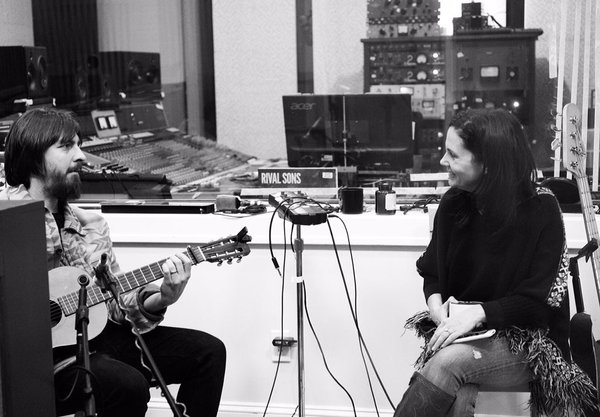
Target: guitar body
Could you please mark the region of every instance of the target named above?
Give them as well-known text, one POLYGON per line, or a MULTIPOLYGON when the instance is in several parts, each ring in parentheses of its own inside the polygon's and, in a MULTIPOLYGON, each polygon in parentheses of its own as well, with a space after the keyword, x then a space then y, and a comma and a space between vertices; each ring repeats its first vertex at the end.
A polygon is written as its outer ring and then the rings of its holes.
MULTIPOLYGON (((61 302, 59 297, 72 293, 77 294, 80 288, 78 281, 78 277, 82 275, 83 271, 78 268, 65 266, 56 268, 49 271, 49 289, 51 313, 52 335, 52 344, 53 348, 72 345, 76 343, 76 339, 75 324, 76 314, 65 314, 64 310, 60 306, 61 302)), ((89 307, 88 339, 92 339, 98 335, 105 327, 107 320, 107 309, 105 303, 101 303, 93 306, 89 307)), ((77 304, 77 299, 73 301, 77 304)))
MULTIPOLYGON (((600 342, 595 340, 592 330, 592 321, 590 315, 585 313, 576 313, 571 320, 570 339, 572 356, 573 360, 590 378, 597 388, 600 375, 600 369, 598 366, 600 363, 600 342)), ((600 411, 593 409, 588 409, 584 411, 585 417, 600 417, 600 411)))
POLYGON ((590 378, 596 387, 599 379, 598 370, 598 364, 600 363, 599 344, 595 339, 592 330, 592 320, 589 314, 585 313, 577 313, 571 318, 570 340, 572 357, 575 362, 590 378))

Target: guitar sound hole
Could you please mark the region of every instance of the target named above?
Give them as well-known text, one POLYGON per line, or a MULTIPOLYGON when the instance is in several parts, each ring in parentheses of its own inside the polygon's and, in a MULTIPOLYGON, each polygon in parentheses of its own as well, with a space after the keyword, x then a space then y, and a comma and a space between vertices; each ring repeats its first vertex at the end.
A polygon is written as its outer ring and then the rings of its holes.
POLYGON ((62 318, 62 312, 60 306, 54 301, 50 300, 50 307, 51 323, 52 327, 54 327, 59 323, 62 318))

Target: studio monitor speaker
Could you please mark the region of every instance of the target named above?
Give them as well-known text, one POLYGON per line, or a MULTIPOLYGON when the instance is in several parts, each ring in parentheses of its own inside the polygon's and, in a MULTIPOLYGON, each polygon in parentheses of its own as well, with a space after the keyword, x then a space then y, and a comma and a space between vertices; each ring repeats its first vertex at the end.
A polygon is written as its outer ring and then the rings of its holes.
POLYGON ((160 56, 158 53, 126 51, 111 51, 109 52, 99 52, 99 59, 101 71, 108 81, 110 85, 110 91, 116 94, 123 93, 128 97, 133 99, 140 98, 160 98, 161 92, 160 56))
MULTIPOLYGON (((20 416, 35 417, 51 417, 55 416, 49 292, 47 267, 46 242, 43 201, 0 201, 0 415, 6 417, 20 416)), ((75 329, 72 335, 75 341, 75 329)))
POLYGON ((93 54, 87 56, 84 63, 79 64, 72 75, 69 90, 70 91, 68 104, 73 104, 80 105, 88 103, 95 103, 109 101, 114 97, 112 90, 112 86, 109 81, 108 75, 103 74, 99 63, 99 59, 97 55, 93 54))
POLYGON ((0 51, 0 100, 4 100, 24 98, 37 98, 49 96, 48 77, 48 68, 45 47, 21 46, 1 46, 0 51))

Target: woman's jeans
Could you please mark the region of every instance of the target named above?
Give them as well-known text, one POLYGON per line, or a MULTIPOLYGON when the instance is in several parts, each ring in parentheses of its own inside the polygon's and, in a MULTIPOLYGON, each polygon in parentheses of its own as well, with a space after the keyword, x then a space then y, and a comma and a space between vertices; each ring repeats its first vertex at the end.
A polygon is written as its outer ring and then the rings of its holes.
POLYGON ((480 385, 500 390, 512 386, 525 384, 531 380, 532 376, 523 355, 517 355, 510 352, 506 340, 500 337, 496 338, 491 338, 465 343, 458 343, 452 344, 438 351, 419 372, 429 381, 446 393, 456 397, 452 407, 446 415, 454 417, 470 417, 474 415, 475 405, 480 385))

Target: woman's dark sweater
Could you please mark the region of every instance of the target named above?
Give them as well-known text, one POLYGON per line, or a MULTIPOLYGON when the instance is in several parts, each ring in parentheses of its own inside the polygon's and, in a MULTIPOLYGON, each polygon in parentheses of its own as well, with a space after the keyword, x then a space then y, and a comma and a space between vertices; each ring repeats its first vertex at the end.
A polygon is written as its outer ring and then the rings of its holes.
POLYGON ((561 213, 555 197, 548 192, 543 191, 519 204, 514 223, 499 234, 494 234, 483 216, 473 209, 472 194, 452 188, 443 196, 435 218, 432 239, 424 254, 417 260, 417 268, 424 281, 424 295, 427 300, 433 293, 440 293, 444 301, 452 296, 461 301, 482 301, 489 328, 504 329, 509 327, 550 329, 549 335, 559 346, 564 353, 568 351, 568 330, 569 316, 568 299, 566 295, 567 273, 565 236, 561 213), (464 222, 464 212, 470 213, 468 222, 464 222))

